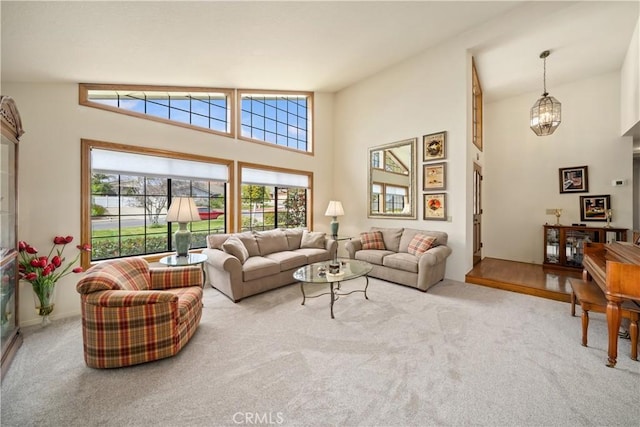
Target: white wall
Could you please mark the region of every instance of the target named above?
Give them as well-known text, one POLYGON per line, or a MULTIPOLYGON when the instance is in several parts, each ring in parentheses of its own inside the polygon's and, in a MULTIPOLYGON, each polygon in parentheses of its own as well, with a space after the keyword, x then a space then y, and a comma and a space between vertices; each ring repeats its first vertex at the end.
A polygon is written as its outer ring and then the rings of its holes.
POLYGON ((619 117, 620 111, 620 76, 616 72, 597 77, 550 89, 550 94, 562 102, 562 122, 553 135, 538 138, 528 127, 529 110, 540 94, 535 92, 489 104, 485 108, 485 154, 483 215, 484 256, 540 264, 543 260, 543 223, 555 223, 556 217, 544 214, 546 208, 563 208, 563 213, 560 219, 561 224, 583 223, 596 226, 605 223, 580 221, 579 195, 610 195, 613 212, 612 225, 632 229, 632 137, 620 137, 619 117), (559 194, 559 168, 579 166, 588 165, 589 193, 559 194), (611 187, 612 179, 625 179, 627 185, 620 187, 611 187))
POLYGON ((417 228, 447 232, 453 252, 447 263, 446 277, 463 281, 465 273, 470 269, 471 258, 465 229, 467 221, 467 173, 466 168, 468 136, 467 119, 467 100, 470 78, 470 61, 466 50, 451 43, 428 51, 346 89, 336 94, 334 115, 335 167, 336 177, 334 191, 335 197, 343 202, 345 216, 340 219, 340 234, 355 236, 372 226, 417 228), (410 138, 418 138, 417 184, 417 220, 383 219, 368 219, 367 214, 367 148, 410 138), (422 135, 447 130, 447 144, 446 148, 448 213, 451 222, 423 220, 422 179, 422 135))
POLYGON ((640 123, 640 19, 639 19, 630 42, 621 71, 621 133, 625 134, 631 129, 640 123))
MULTIPOLYGON (((80 139, 85 138, 182 152, 314 172, 314 228, 320 231, 329 231, 328 221, 323 212, 331 197, 332 179, 331 160, 333 156, 332 128, 333 94, 315 94, 315 156, 295 153, 258 144, 223 137, 78 105, 78 86, 74 84, 20 84, 2 82, 3 95, 12 96, 16 101, 26 133, 22 136, 19 148, 19 211, 18 238, 38 247, 41 252, 48 251, 54 235, 74 235, 77 243, 80 235, 80 139)), ((59 283, 53 319, 80 313, 80 298, 74 287, 79 275, 69 275, 59 283)), ((20 283, 20 323, 26 325, 35 323, 39 320, 34 308, 31 289, 29 283, 20 283)), ((72 257, 74 248, 66 254, 72 257)))

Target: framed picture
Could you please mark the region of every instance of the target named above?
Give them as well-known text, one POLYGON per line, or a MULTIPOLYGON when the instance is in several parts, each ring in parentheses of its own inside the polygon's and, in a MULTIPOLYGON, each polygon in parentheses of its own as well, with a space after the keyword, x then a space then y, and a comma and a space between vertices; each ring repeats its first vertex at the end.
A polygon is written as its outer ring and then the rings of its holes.
POLYGON ((444 159, 446 156, 446 131, 436 133, 423 136, 423 161, 430 161, 444 159))
POLYGON ((444 190, 446 187, 446 162, 440 162, 436 163, 427 164, 423 165, 423 191, 444 190))
POLYGON ((610 195, 599 195, 597 196, 580 196, 580 211, 581 221, 606 221, 607 217, 607 212, 610 208, 610 195))
POLYGON ((559 168, 559 185, 560 193, 573 193, 588 192, 588 166, 579 166, 581 167, 559 168))
POLYGON ((431 194, 424 194, 424 220, 446 220, 447 218, 446 193, 433 193, 431 194))

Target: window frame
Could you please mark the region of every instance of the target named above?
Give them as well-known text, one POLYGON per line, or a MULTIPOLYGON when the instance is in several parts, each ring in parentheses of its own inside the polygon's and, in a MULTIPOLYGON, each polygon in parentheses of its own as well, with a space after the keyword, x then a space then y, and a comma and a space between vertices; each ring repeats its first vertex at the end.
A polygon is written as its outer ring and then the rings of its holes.
POLYGON ((79 104, 85 106, 153 121, 200 131, 231 138, 235 138, 235 132, 236 128, 235 121, 235 89, 192 87, 170 86, 165 86, 118 84, 101 84, 79 83, 79 104), (228 131, 224 132, 173 120, 111 106, 89 100, 89 90, 104 90, 142 92, 203 92, 207 93, 214 92, 225 94, 227 98, 228 131))
POLYGON ((237 93, 236 111, 237 117, 236 124, 237 128, 236 131, 237 139, 241 140, 265 145, 301 154, 314 155, 314 122, 313 118, 315 113, 314 110, 314 93, 307 91, 291 91, 254 89, 256 90, 246 89, 239 89, 235 92, 237 93), (290 95, 305 96, 307 99, 307 150, 302 150, 280 145, 263 140, 247 137, 242 135, 242 99, 243 95, 273 95, 277 96, 284 95, 290 95))
POLYGON ((472 56, 472 143, 482 152, 483 150, 483 93, 476 67, 474 58, 472 56))
MULTIPOLYGON (((92 234, 91 209, 92 192, 91 187, 91 176, 92 172, 91 161, 91 152, 93 148, 122 152, 195 161, 225 165, 228 170, 228 174, 225 225, 227 232, 234 229, 235 186, 234 173, 234 161, 230 160, 158 149, 146 148, 123 144, 87 139, 82 138, 81 144, 81 241, 90 243, 92 234)), ((102 261, 91 261, 91 254, 87 252, 81 252, 81 266, 86 269, 102 261)), ((151 263, 173 252, 139 255, 151 263)))
MULTIPOLYGON (((237 196, 238 206, 236 220, 239 232, 242 228, 242 187, 244 184, 242 177, 242 173, 244 168, 261 170, 273 172, 279 172, 305 176, 308 178, 309 186, 307 189, 306 206, 306 219, 307 221, 306 228, 312 231, 313 227, 313 172, 309 171, 290 169, 245 162, 237 162, 238 174, 237 196)), ((261 184, 265 186, 272 186, 269 184, 261 184)), ((274 229, 277 228, 277 224, 274 224, 274 229)), ((261 185, 259 184, 251 184, 254 185, 261 185)))

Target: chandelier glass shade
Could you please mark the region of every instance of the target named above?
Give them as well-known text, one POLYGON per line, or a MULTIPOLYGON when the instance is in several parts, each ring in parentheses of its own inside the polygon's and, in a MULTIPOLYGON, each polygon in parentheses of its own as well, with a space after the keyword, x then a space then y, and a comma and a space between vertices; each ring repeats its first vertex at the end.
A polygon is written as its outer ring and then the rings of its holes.
POLYGON ((551 52, 545 51, 540 54, 540 58, 544 59, 544 64, 543 83, 544 91, 541 98, 537 100, 531 109, 530 114, 530 127, 536 135, 541 136, 551 135, 561 123, 561 103, 555 98, 547 93, 546 88, 546 59, 551 52))

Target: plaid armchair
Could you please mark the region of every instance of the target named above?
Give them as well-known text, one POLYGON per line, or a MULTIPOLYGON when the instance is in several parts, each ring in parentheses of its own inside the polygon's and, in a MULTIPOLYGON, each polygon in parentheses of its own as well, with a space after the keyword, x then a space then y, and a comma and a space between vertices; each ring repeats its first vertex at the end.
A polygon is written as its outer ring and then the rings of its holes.
POLYGON ((81 296, 84 355, 87 366, 97 368, 111 368, 133 365, 176 355, 193 335, 201 319, 203 290, 203 272, 199 266, 150 268, 148 263, 142 258, 127 258, 104 262, 92 267, 77 284, 76 289, 81 296))

